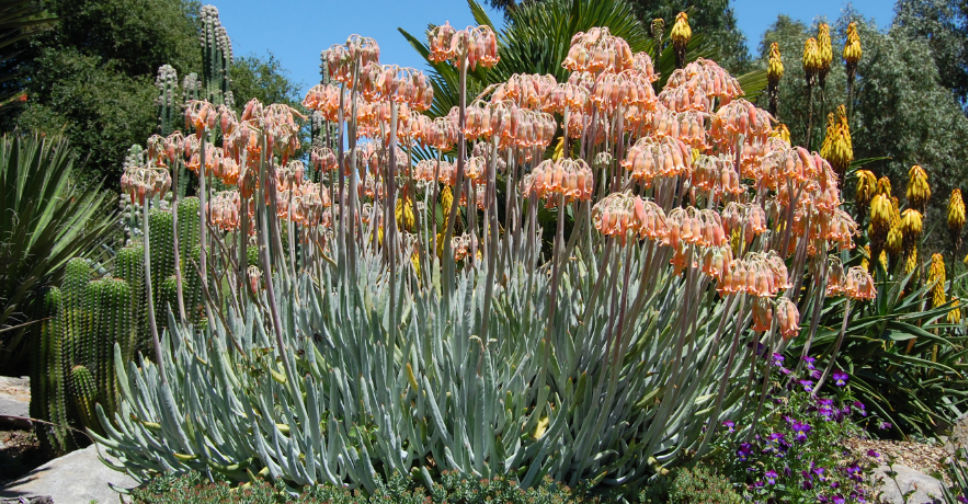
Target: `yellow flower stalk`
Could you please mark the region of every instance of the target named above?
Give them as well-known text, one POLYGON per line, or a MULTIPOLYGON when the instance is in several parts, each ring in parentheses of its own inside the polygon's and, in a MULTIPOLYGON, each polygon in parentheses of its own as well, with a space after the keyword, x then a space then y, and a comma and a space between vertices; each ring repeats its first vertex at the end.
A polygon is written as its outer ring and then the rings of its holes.
POLYGON ((676 68, 682 68, 685 64, 685 57, 686 47, 692 36, 692 31, 688 21, 688 15, 684 12, 679 12, 671 32, 671 37, 676 59, 676 68))
POLYGON ((855 201, 858 208, 866 208, 870 203, 876 191, 876 187, 877 183, 875 175, 871 171, 862 169, 854 173, 858 179, 855 195, 855 201))
POLYGON ((878 258, 880 264, 882 268, 886 271, 888 270, 888 261, 887 252, 884 250, 882 250, 879 255, 878 258))
POLYGON ((904 271, 905 275, 910 274, 915 271, 918 265, 917 260, 918 255, 917 252, 917 247, 915 247, 905 256, 905 260, 904 271))
POLYGON ((861 43, 856 22, 850 22, 847 29, 846 41, 843 50, 843 58, 848 66, 849 68, 852 64, 855 68, 862 56, 862 52, 861 43))
POLYGON ((552 160, 557 161, 561 159, 564 155, 564 136, 560 136, 556 142, 555 145, 554 151, 552 155, 552 160))
POLYGON ((893 212, 891 199, 883 194, 878 193, 872 198, 870 206, 870 220, 871 234, 883 237, 886 235, 891 226, 893 212))
POLYGON ((450 212, 453 206, 453 194, 451 190, 450 186, 445 186, 441 192, 440 199, 441 201, 442 211, 445 221, 449 216, 450 212))
POLYGON ((828 161, 837 173, 843 177, 853 160, 853 149, 845 105, 840 105, 837 110, 837 118, 831 113, 828 117, 828 125, 827 134, 820 152, 821 156, 828 161))
POLYGON ((783 123, 778 123, 773 129, 771 136, 779 138, 784 141, 787 145, 791 144, 789 128, 783 123))
POLYGON ((416 222, 416 217, 414 212, 413 203, 409 197, 401 197, 396 200, 395 215, 397 225, 399 229, 403 229, 409 232, 413 232, 416 222))
POLYGON ((885 195, 889 197, 892 196, 892 188, 891 183, 889 177, 883 176, 878 179, 876 193, 885 195))
POLYGON ((861 248, 862 252, 861 261, 861 268, 864 270, 870 271, 869 267, 870 263, 871 250, 869 246, 867 244, 861 248))
POLYGON ((410 258, 411 264, 418 279, 419 279, 421 274, 419 253, 415 249, 412 253, 410 258))
POLYGON ((909 208, 904 210, 901 216, 901 221, 900 226, 903 236, 904 248, 907 250, 911 249, 921 237, 923 230, 923 219, 922 215, 918 210, 909 208))
POLYGON ((828 160, 827 155, 831 148, 830 146, 835 135, 835 117, 833 112, 829 112, 827 116, 826 132, 820 151, 821 156, 828 160))
POLYGON ((688 15, 684 12, 678 12, 674 25, 671 32, 671 38, 675 47, 685 49, 685 47, 691 39, 692 35, 692 31, 688 21, 688 15))
POLYGON ((946 303, 945 290, 946 273, 943 257, 939 252, 932 255, 928 278, 928 283, 931 287, 932 293, 932 307, 938 307, 946 303))
POLYGON ((951 324, 959 324, 961 320, 960 301, 958 297, 952 297, 952 303, 953 309, 949 311, 946 317, 946 321, 951 324))
POLYGON ((820 23, 818 26, 817 42, 819 51, 820 63, 819 74, 821 86, 823 86, 825 78, 831 67, 833 57, 829 25, 826 23, 820 23))
POLYGON ((956 236, 959 235, 966 222, 965 205, 959 188, 953 189, 949 198, 947 213, 947 225, 952 234, 956 236))
POLYGON ((811 37, 806 40, 804 47, 804 50, 802 58, 802 63, 808 82, 812 82, 814 77, 818 74, 822 66, 822 64, 819 46, 816 39, 811 37))
POLYGON ((923 211, 925 203, 931 197, 931 190, 928 181, 928 177, 926 172, 920 165, 914 165, 909 171, 909 177, 906 194, 909 204, 913 207, 923 211))
POLYGON ((784 73, 784 68, 779 47, 777 42, 773 42, 771 45, 768 66, 768 80, 771 84, 776 85, 784 73))

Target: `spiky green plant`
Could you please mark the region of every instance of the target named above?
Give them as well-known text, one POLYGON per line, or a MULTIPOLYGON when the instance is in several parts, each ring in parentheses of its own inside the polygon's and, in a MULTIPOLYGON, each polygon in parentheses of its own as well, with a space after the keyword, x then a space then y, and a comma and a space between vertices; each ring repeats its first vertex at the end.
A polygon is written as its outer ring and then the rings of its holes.
POLYGON ((85 190, 72 184, 72 173, 75 157, 65 140, 14 132, 0 137, 0 368, 9 373, 25 372, 27 346, 23 338, 30 333, 18 327, 33 320, 42 299, 44 287, 57 280, 67 262, 75 256, 90 256, 105 238, 106 231, 113 223, 110 195, 93 188, 85 190))

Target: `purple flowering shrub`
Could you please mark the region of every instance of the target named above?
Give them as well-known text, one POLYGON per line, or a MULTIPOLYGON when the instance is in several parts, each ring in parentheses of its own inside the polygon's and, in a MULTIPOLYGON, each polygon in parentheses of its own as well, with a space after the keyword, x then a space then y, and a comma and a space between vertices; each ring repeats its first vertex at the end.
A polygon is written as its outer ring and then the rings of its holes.
MULTIPOLYGON (((848 386, 850 376, 840 371, 832 373, 828 379, 836 393, 833 397, 814 394, 814 387, 821 374, 811 357, 803 362, 801 376, 783 366, 783 356, 774 354, 768 392, 758 415, 752 412, 741 418, 725 420, 717 432, 714 457, 747 501, 763 503, 857 503, 874 502, 874 495, 866 484, 868 475, 873 469, 860 457, 854 455, 843 445, 846 438, 862 435, 860 423, 870 420, 865 405, 853 399, 848 386)), ((758 395, 749 399, 758 402, 758 395)))

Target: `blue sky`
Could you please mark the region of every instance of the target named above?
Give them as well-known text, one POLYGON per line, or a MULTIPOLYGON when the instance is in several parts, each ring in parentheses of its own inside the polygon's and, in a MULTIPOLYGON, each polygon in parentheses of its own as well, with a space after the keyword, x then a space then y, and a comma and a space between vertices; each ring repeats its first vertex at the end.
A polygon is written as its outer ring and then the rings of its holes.
MULTIPOLYGON (((270 8, 265 0, 208 0, 219 9, 221 20, 227 29, 237 56, 255 55, 266 56, 269 51, 278 58, 289 76, 304 91, 319 81, 319 52, 335 43, 343 43, 348 35, 355 33, 375 38, 380 46, 382 62, 423 68, 422 60, 397 31, 400 26, 421 39, 428 23, 449 22, 460 29, 474 21, 464 0, 275 0, 270 8)), ((783 13, 808 24, 819 18, 836 20, 849 2, 842 0, 777 1, 750 0, 732 0, 732 4, 739 27, 746 37, 748 45, 754 52, 764 31, 783 13)), ((866 18, 873 18, 881 28, 887 28, 893 17, 893 0, 853 0, 852 6, 866 18)), ((493 20, 498 21, 502 16, 489 8, 493 20)))

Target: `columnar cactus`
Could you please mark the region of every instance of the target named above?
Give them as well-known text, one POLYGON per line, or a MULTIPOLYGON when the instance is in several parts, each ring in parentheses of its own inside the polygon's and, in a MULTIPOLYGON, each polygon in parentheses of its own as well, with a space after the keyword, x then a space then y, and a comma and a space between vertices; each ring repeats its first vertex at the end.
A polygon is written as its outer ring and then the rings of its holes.
POLYGON ((181 102, 178 90, 178 80, 177 71, 171 66, 167 64, 159 67, 155 83, 159 93, 157 100, 159 119, 159 133, 166 136, 172 133, 178 127, 181 117, 181 102))
POLYGON ((203 71, 202 78, 205 89, 205 98, 212 103, 232 105, 229 101, 229 70, 233 58, 230 40, 225 29, 220 22, 217 8, 210 5, 202 6, 201 13, 202 29, 201 38, 203 61, 203 71))

